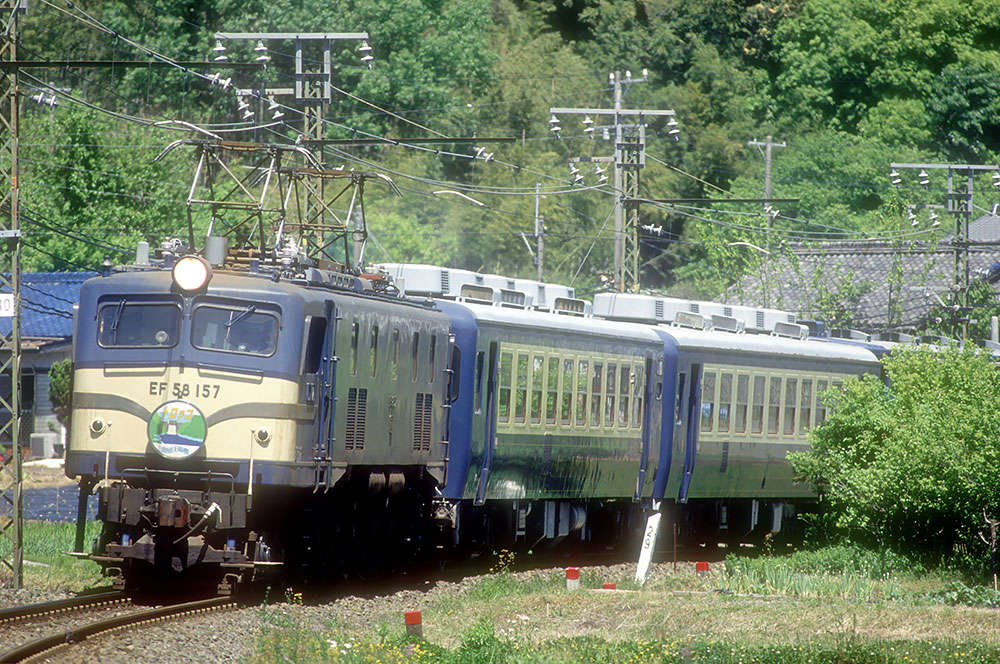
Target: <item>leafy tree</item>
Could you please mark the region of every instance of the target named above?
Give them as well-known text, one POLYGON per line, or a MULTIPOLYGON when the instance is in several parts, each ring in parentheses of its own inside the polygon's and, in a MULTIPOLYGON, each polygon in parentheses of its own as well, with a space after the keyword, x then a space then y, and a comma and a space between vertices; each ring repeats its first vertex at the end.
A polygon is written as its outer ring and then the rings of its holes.
POLYGON ((983 528, 983 510, 995 517, 1000 509, 1000 489, 995 481, 1000 469, 1000 411, 982 405, 1000 403, 1000 377, 990 356, 970 349, 949 348, 937 353, 921 347, 900 346, 884 359, 885 381, 873 375, 845 382, 842 392, 828 393, 824 398, 832 409, 826 421, 812 432, 810 450, 789 455, 793 468, 818 489, 839 533, 858 542, 938 560, 983 565, 989 554, 977 534, 983 528))
POLYGON ((59 422, 68 427, 72 408, 73 374, 73 365, 71 359, 66 359, 53 363, 49 371, 49 398, 59 422))
POLYGON ((25 236, 25 270, 95 269, 108 256, 115 262, 134 251, 135 242, 144 239, 157 246, 164 237, 186 235, 185 199, 191 168, 179 151, 158 162, 154 158, 168 138, 157 131, 117 122, 90 110, 70 106, 59 108, 42 122, 31 123, 22 158, 25 164, 22 213, 25 236))

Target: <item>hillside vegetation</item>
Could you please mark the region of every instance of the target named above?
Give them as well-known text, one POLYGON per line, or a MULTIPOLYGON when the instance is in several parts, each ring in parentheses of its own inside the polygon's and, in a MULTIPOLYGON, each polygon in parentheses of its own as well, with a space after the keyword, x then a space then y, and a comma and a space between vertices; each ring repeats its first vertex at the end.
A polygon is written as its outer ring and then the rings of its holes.
MULTIPOLYGON (((648 80, 628 86, 625 106, 675 110, 681 131, 677 143, 668 138, 663 118, 651 119, 640 194, 649 199, 762 197, 764 160, 747 142, 770 135, 787 146, 773 151, 773 196, 799 200, 781 204, 768 237, 760 203, 642 205, 640 223, 663 229, 643 237, 643 286, 712 297, 762 256, 735 241, 774 247, 801 239, 890 235, 909 228, 901 202, 943 203, 944 177, 922 190, 912 173, 899 191, 888 182, 890 161, 996 163, 1000 136, 1000 0, 778 0, 752 3, 729 0, 650 0, 635 2, 592 0, 360 0, 266 3, 259 0, 141 0, 132 3, 92 0, 77 9, 37 2, 23 21, 21 58, 148 60, 129 40, 176 60, 211 60, 214 31, 369 31, 374 49, 374 68, 360 67, 355 43, 345 42, 334 61, 337 92, 328 114, 327 137, 353 137, 357 131, 396 137, 470 136, 515 138, 512 142, 486 144, 493 161, 472 160, 473 146, 327 148, 328 164, 383 169, 402 187, 402 198, 375 187, 367 190, 372 261, 424 261, 525 276, 536 273, 520 233, 534 231, 534 183, 571 191, 567 158, 610 155, 611 143, 586 137, 579 116, 563 116, 561 138, 549 131, 549 107, 610 107, 609 71, 648 71, 648 80), (489 207, 431 193, 457 184, 473 186, 469 193, 489 207), (116 34, 92 28, 98 22, 116 34)), ((179 134, 136 122, 175 119, 214 125, 240 122, 235 95, 177 68, 32 69, 22 80, 26 97, 58 87, 58 107, 24 101, 22 152, 27 267, 36 270, 91 268, 144 238, 157 243, 166 235, 179 235, 186 222, 185 199, 195 165, 193 154, 179 149, 156 163, 152 159, 179 134)), ((610 194, 590 190, 547 195, 540 203, 546 226, 545 278, 592 291, 611 270, 610 194)), ((273 42, 267 72, 227 72, 238 86, 290 84, 292 43, 273 42)), ((264 140, 292 142, 300 127, 295 121, 257 134, 264 140)), ((230 42, 232 60, 253 61, 253 41, 230 42)), ((586 185, 597 183, 591 166, 585 166, 586 185)), ((976 203, 987 209, 994 202, 987 192, 976 203)))

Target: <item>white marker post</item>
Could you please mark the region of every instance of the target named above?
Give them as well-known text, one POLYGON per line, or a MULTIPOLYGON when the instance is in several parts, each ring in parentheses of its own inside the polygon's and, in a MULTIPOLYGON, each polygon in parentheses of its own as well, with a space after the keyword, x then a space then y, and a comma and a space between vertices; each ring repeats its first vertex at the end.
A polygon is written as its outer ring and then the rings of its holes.
POLYGON ((662 515, 659 510, 660 506, 660 502, 653 502, 654 513, 648 518, 644 534, 635 577, 636 584, 644 585, 647 579, 653 551, 658 534, 658 531, 662 515))

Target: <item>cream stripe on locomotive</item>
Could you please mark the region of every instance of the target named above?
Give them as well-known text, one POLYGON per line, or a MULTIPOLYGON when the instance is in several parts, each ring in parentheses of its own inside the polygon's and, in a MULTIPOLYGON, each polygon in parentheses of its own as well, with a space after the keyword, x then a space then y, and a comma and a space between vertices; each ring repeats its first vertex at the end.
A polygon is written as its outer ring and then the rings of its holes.
POLYGON ((158 408, 170 402, 183 402, 194 406, 204 418, 207 431, 204 440, 204 453, 210 459, 245 459, 252 452, 254 460, 294 461, 297 426, 311 426, 315 411, 314 407, 299 403, 299 386, 297 382, 284 379, 225 372, 220 370, 201 371, 196 367, 160 367, 117 369, 79 369, 75 371, 71 449, 78 452, 91 451, 146 455, 150 439, 150 419, 158 408), (267 441, 254 440, 253 433, 265 427, 271 435, 267 441), (90 426, 98 418, 107 426, 98 433, 90 426))
POLYGON ((825 420, 827 410, 819 396, 830 387, 838 388, 850 375, 788 370, 759 370, 733 366, 705 365, 702 372, 701 397, 701 409, 699 417, 699 439, 706 441, 727 441, 740 440, 808 445, 808 430, 825 420))
POLYGON ((645 358, 640 356, 583 351, 577 352, 503 342, 499 354, 497 427, 498 433, 514 433, 579 432, 591 437, 611 437, 634 436, 641 428, 645 391, 645 358))

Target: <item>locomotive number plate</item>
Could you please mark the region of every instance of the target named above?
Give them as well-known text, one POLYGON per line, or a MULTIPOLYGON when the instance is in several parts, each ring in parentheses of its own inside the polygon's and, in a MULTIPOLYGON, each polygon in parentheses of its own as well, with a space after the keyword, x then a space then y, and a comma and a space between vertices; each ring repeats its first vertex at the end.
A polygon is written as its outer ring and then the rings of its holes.
POLYGON ((175 398, 197 397, 198 398, 218 398, 220 391, 220 384, 198 383, 181 383, 179 382, 169 383, 165 381, 151 381, 149 385, 149 394, 155 396, 171 396, 175 398))

